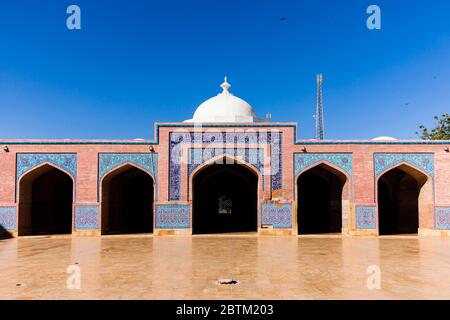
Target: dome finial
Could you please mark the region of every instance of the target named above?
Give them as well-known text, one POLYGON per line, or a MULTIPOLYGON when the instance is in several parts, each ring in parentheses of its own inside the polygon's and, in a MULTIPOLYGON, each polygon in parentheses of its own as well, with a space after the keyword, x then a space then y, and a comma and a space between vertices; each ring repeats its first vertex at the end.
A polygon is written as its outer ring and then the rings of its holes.
POLYGON ((228 90, 231 86, 232 85, 227 82, 227 78, 225 75, 224 80, 224 81, 221 85, 221 86, 223 90, 222 94, 226 93, 227 95, 229 92, 228 90))

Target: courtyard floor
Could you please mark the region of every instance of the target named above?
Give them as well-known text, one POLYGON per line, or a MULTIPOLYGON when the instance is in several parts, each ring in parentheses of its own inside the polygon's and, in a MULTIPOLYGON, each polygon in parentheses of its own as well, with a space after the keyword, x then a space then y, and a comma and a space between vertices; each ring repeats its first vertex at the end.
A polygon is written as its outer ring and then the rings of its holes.
POLYGON ((322 236, 300 237, 258 237, 254 235, 171 237, 131 236, 78 237, 65 236, 43 237, 28 237, 0 240, 0 299, 450 299, 450 238, 387 237, 382 238, 370 237, 322 236), (67 289, 67 268, 72 264, 80 267, 80 289, 67 289), (381 289, 368 289, 367 281, 370 276, 366 270, 381 269, 381 289), (218 285, 218 279, 232 279, 238 282, 233 285, 218 285))

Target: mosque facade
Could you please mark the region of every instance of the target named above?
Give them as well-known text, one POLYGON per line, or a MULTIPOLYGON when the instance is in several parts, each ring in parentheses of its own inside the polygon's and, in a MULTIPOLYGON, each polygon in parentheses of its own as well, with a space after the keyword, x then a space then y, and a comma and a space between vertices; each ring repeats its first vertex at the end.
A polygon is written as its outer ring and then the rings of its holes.
POLYGON ((0 233, 10 236, 21 236, 51 234, 70 234, 78 236, 96 236, 127 233, 147 233, 155 236, 253 232, 262 235, 288 236, 302 234, 390 235, 417 234, 421 236, 450 236, 450 141, 406 141, 383 137, 372 140, 297 140, 297 124, 289 122, 272 122, 259 118, 248 103, 229 92, 230 85, 226 80, 222 85, 222 92, 201 104, 191 119, 181 122, 155 124, 154 140, 0 140, 0 233))

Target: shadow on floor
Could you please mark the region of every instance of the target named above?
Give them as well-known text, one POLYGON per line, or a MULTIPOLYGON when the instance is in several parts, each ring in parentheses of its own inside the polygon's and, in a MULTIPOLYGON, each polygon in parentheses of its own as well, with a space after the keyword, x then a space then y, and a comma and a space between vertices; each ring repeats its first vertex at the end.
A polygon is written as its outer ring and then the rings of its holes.
POLYGON ((0 240, 3 240, 13 238, 13 235, 2 226, 0 224, 0 240))

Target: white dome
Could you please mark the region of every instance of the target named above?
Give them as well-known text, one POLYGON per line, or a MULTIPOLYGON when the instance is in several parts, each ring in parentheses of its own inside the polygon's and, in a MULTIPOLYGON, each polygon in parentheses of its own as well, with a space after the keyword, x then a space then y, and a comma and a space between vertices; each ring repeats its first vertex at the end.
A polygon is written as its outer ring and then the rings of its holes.
POLYGON ((388 136, 379 136, 381 137, 377 137, 373 139, 371 140, 373 141, 395 141, 398 139, 388 136))
POLYGON ((227 81, 226 76, 224 83, 221 85, 223 92, 214 97, 211 98, 202 103, 196 110, 192 119, 187 120, 183 122, 193 122, 197 123, 206 122, 210 123, 211 122, 256 122, 260 121, 256 116, 256 114, 251 106, 244 100, 231 94, 228 90, 231 86, 227 81))

